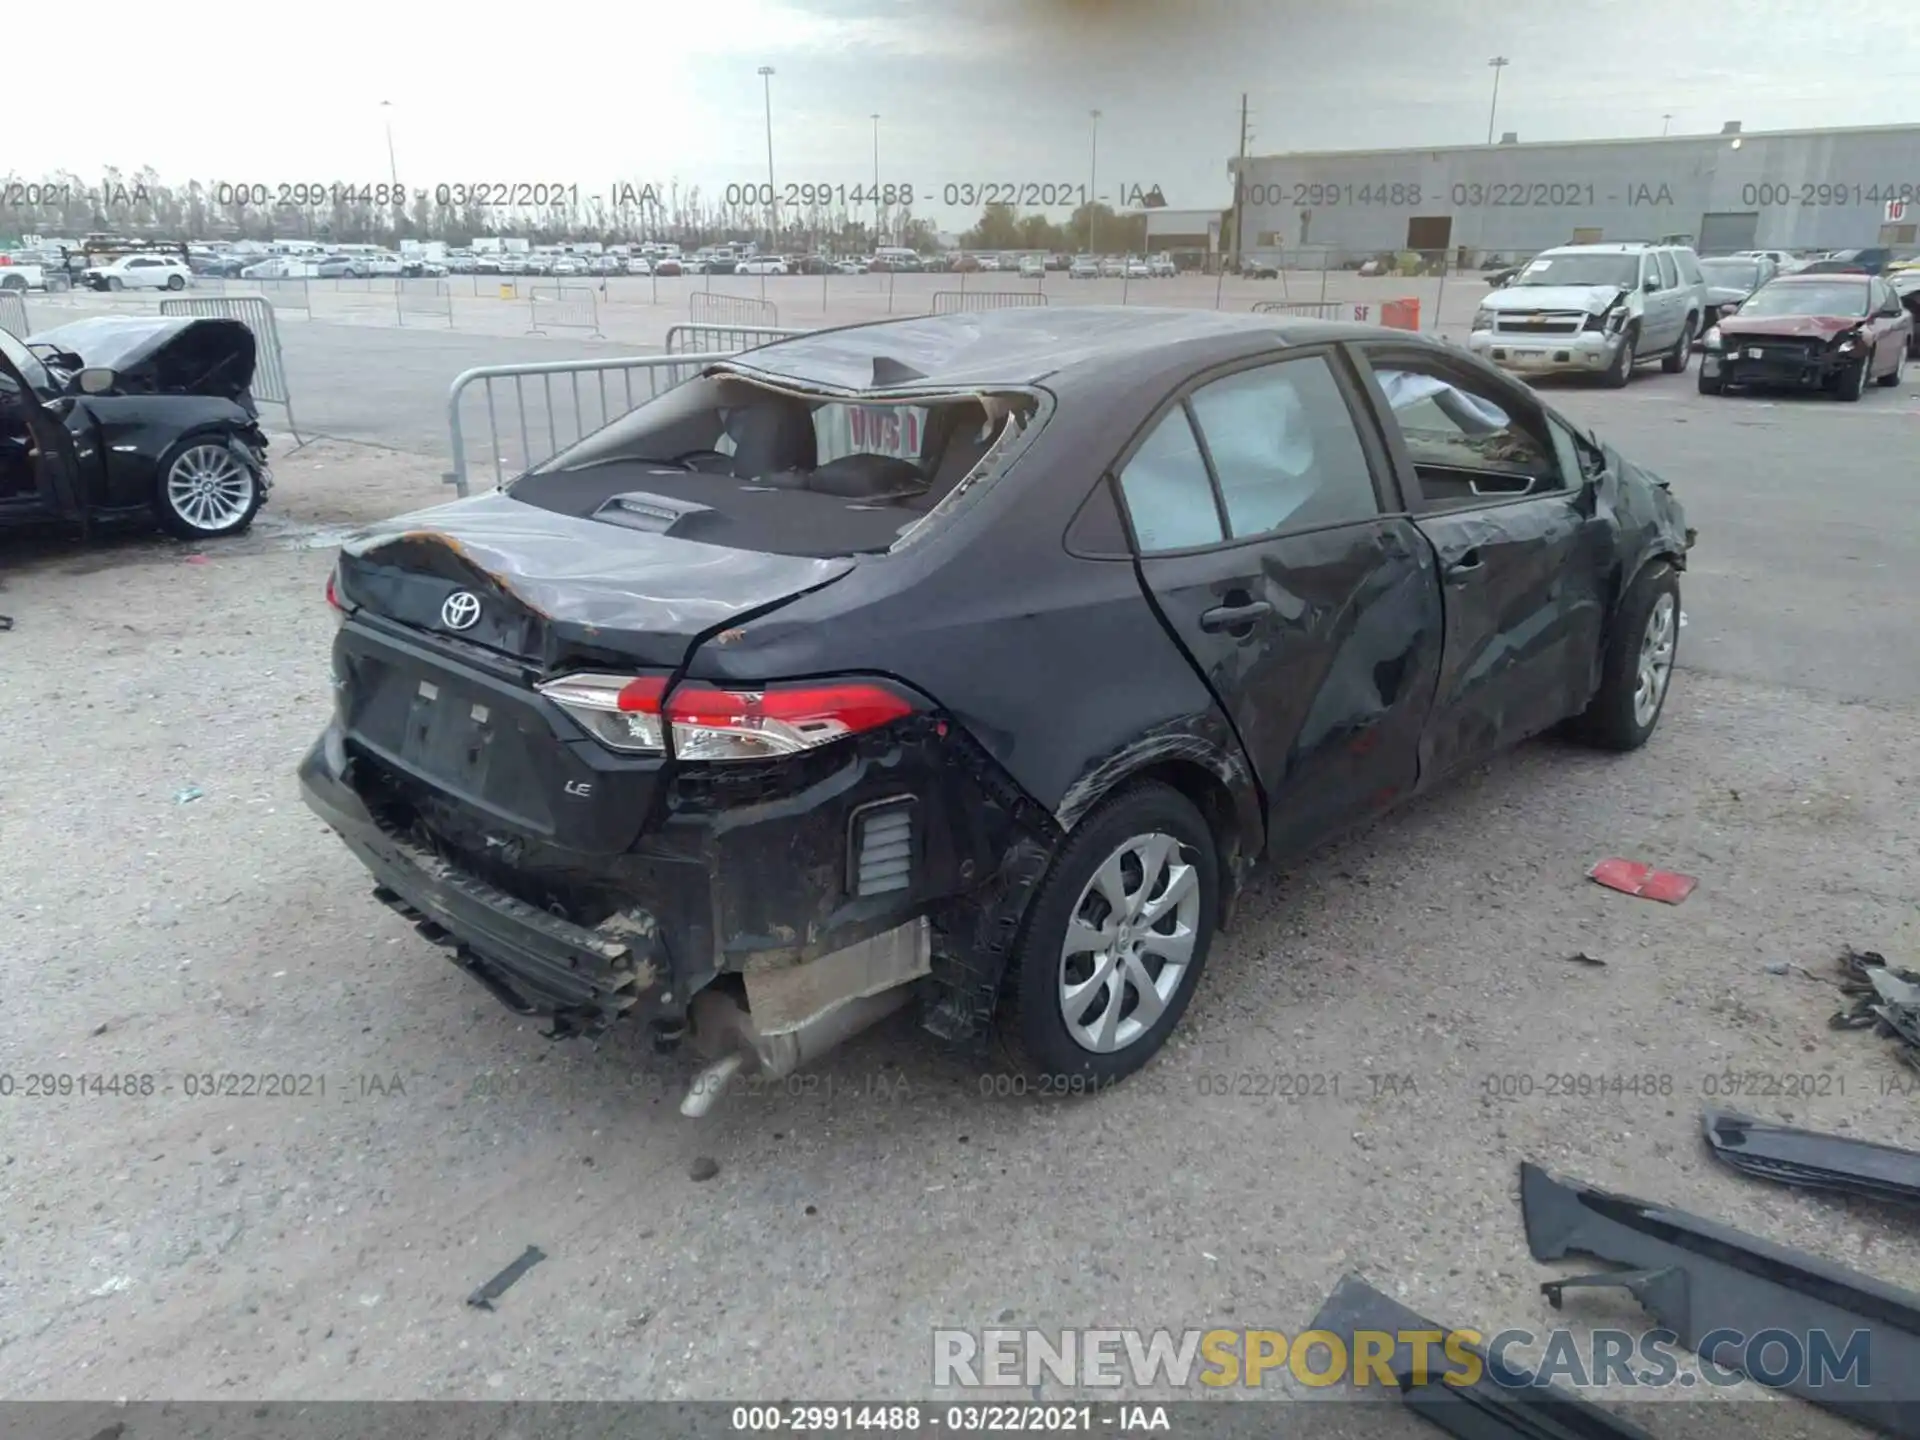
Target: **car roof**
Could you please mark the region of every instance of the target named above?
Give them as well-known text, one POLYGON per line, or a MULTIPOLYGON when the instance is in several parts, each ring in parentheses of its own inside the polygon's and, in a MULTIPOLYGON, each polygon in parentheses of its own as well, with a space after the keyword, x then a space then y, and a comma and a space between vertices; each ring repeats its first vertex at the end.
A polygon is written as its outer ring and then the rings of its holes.
POLYGON ((1769 285, 1830 284, 1836 282, 1854 281, 1864 283, 1874 278, 1863 271, 1826 271, 1812 273, 1794 272, 1777 276, 1769 285))
POLYGON ((1612 242, 1572 244, 1551 247, 1550 251, 1542 251, 1541 254, 1592 253, 1619 254, 1661 249, 1680 248, 1676 246, 1662 245, 1641 241, 1612 242))
MULTIPOLYGON (((1171 380, 1211 364, 1288 345, 1335 339, 1379 338, 1379 327, 1235 312, 1115 306, 1021 306, 995 310, 898 318, 811 332, 752 350, 715 368, 849 390, 1021 386, 1056 377, 1096 380, 1104 373, 1136 374, 1156 356, 1171 380)), ((1397 339, 1416 340, 1412 333, 1394 332, 1397 339)))

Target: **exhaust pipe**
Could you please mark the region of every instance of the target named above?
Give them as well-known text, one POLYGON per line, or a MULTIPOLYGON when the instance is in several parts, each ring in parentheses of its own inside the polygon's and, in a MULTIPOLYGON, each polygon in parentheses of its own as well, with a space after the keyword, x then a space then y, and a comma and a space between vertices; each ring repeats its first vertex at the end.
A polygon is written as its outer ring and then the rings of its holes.
POLYGON ((709 990, 695 997, 691 1005, 694 1039, 703 1051, 719 1050, 723 1053, 694 1077, 680 1105, 680 1114, 695 1119, 708 1113, 734 1077, 743 1072, 772 1078, 782 1078, 904 1007, 914 995, 914 984, 910 981, 872 995, 852 998, 810 1019, 794 1029, 764 1036, 755 1026, 751 1015, 728 994, 709 990))

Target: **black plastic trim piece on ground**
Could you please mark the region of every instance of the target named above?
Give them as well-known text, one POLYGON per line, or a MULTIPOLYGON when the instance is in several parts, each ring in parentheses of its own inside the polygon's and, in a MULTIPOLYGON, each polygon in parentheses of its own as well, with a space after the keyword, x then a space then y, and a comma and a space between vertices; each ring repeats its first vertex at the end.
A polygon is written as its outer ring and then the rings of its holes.
MULTIPOLYGON (((1458 1348, 1479 1357, 1486 1374, 1471 1387, 1445 1383, 1445 1367, 1428 1365, 1423 1383, 1416 1383, 1412 1346, 1399 1342, 1387 1361, 1404 1404, 1415 1414, 1462 1440, 1652 1440, 1650 1433, 1569 1392, 1543 1383, 1530 1373, 1502 1363, 1476 1347, 1457 1342, 1458 1348)), ((1374 1288, 1351 1273, 1341 1279, 1307 1329, 1337 1334, 1352 1353, 1356 1331, 1451 1333, 1374 1288)))
POLYGON ((1920 1153, 1843 1136, 1772 1124, 1729 1112, 1709 1110, 1703 1114, 1703 1132, 1715 1159, 1742 1173, 1783 1184, 1836 1191, 1865 1198, 1920 1206, 1920 1153))
POLYGON ((1579 1253, 1633 1269, 1546 1282, 1541 1290, 1558 1309, 1568 1288, 1625 1288, 1664 1326, 1709 1363, 1908 1440, 1920 1440, 1920 1296, 1843 1267, 1691 1214, 1559 1179, 1534 1164, 1521 1164, 1521 1195, 1528 1246, 1535 1260, 1551 1261, 1579 1253), (1781 1344, 1755 1349, 1729 1337, 1753 1340, 1768 1331, 1785 1337, 1807 1363, 1778 1379, 1754 1373, 1754 1360, 1776 1363, 1785 1358, 1781 1344), (1864 1365, 1836 1376, 1809 1374, 1817 1340, 1825 1356, 1849 1357, 1864 1335, 1864 1365))

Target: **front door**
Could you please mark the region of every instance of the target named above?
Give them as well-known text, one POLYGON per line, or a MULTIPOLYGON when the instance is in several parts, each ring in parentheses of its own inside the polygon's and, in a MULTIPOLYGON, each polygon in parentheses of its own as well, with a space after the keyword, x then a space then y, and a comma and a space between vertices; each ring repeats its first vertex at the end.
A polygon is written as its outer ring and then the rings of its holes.
POLYGON ((1547 728, 1585 707, 1593 682, 1605 617, 1614 546, 1608 523, 1597 516, 1570 437, 1555 436, 1555 423, 1522 386, 1442 355, 1380 343, 1363 345, 1418 529, 1430 545, 1440 575, 1445 642, 1434 702, 1421 745, 1421 783, 1547 728))
POLYGON ((1234 725, 1267 805, 1269 854, 1303 849, 1342 825, 1369 815, 1415 787, 1419 737, 1440 662, 1441 620, 1437 577, 1430 550, 1393 500, 1389 464, 1376 435, 1356 424, 1357 376, 1334 351, 1310 351, 1209 376, 1176 399, 1119 471, 1144 583, 1158 612, 1234 725))
MULTIPOLYGON (((89 515, 76 446, 60 417, 43 404, 34 384, 47 374, 36 359, 9 334, 0 339, 0 509, 19 515, 27 513, 84 522, 89 515)), ((72 401, 57 401, 57 405, 72 406, 72 401)))

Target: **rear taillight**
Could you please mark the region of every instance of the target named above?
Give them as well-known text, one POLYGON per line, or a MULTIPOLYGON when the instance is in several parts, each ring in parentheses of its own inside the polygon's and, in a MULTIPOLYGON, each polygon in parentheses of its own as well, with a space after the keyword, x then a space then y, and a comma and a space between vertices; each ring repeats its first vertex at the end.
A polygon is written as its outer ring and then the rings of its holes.
POLYGON ((349 607, 343 601, 338 583, 337 571, 330 571, 326 580, 325 591, 326 602, 333 612, 337 622, 344 620, 349 607))
POLYGON ((847 736, 873 730, 914 713, 919 706, 904 692, 879 680, 784 681, 752 690, 723 688, 704 682, 685 682, 667 694, 665 678, 584 674, 546 682, 537 688, 611 748, 625 752, 661 752, 664 726, 670 726, 674 754, 679 759, 704 761, 779 757, 815 748, 847 736))

